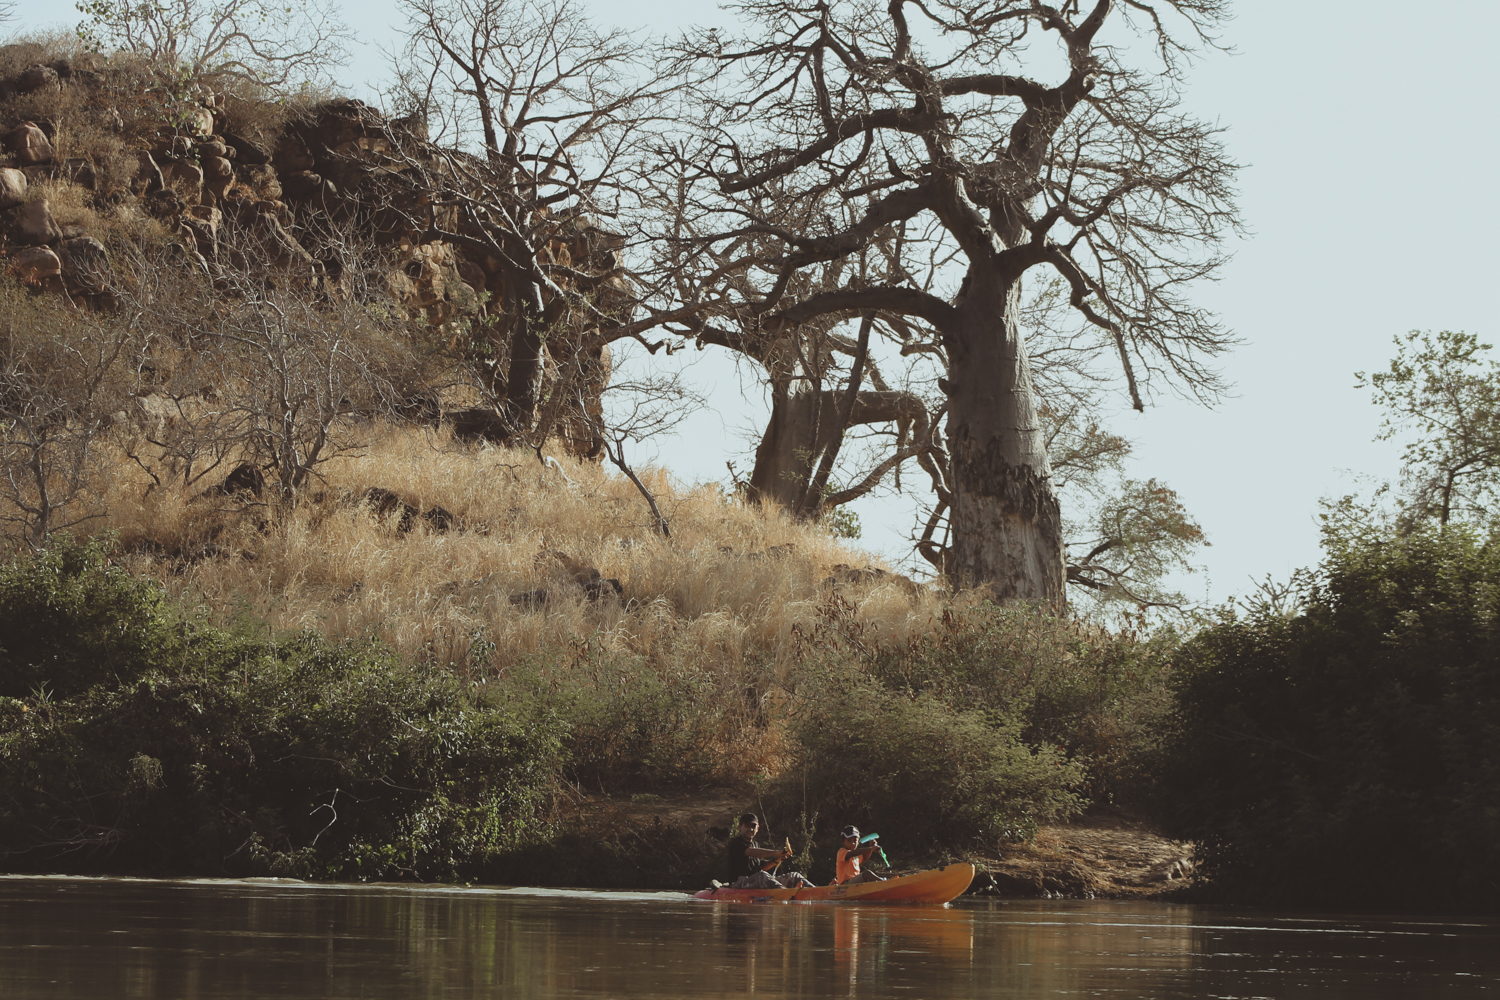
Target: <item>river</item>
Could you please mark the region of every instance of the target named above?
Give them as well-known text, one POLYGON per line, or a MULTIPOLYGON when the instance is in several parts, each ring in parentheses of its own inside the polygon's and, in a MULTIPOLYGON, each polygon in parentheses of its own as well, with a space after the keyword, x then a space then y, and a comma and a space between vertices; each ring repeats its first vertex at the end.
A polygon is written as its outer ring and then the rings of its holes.
POLYGON ((8 1000, 75 998, 564 998, 853 997, 868 998, 993 997, 1020 1000, 1045 997, 1176 998, 1456 998, 1500 996, 1500 920, 1299 914, 1141 902, 963 900, 949 908, 713 904, 673 894, 202 881, 0 877, 0 996, 8 1000))

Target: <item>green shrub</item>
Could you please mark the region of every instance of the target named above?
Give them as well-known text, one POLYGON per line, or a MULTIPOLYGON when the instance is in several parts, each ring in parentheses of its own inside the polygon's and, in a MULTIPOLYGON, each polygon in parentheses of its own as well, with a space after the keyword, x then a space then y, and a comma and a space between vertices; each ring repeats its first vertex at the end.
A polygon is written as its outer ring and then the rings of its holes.
POLYGON ((900 646, 874 648, 866 659, 865 671, 890 691, 930 695, 961 711, 1002 712, 1017 721, 1020 739, 1029 745, 1058 747, 1087 770, 1085 792, 1093 800, 1108 800, 1132 790, 1138 758, 1151 739, 1154 722, 1170 703, 1169 676, 1179 636, 1169 628, 1146 635, 1127 630, 1115 633, 1089 622, 1059 619, 1024 606, 986 606, 947 613, 933 629, 900 646))
POLYGON ((18 558, 0 567, 0 695, 20 698, 43 688, 53 697, 70 698, 99 683, 131 681, 152 669, 166 669, 180 660, 193 624, 178 618, 160 587, 108 562, 106 541, 81 544, 54 536, 49 547, 35 556, 18 558))
POLYGON ((1175 708, 1164 729, 1158 757, 1158 810, 1170 834, 1196 841, 1204 871, 1226 897, 1264 902, 1375 906, 1494 908, 1500 873, 1500 555, 1492 538, 1451 525, 1403 537, 1369 531, 1328 538, 1329 556, 1295 616, 1264 607, 1242 617, 1226 610, 1182 650, 1175 708))
POLYGON ((651 657, 625 656, 586 649, 572 656, 540 655, 509 667, 500 681, 485 686, 484 700, 528 713, 545 712, 565 721, 567 772, 572 781, 588 789, 615 792, 739 784, 760 770, 760 743, 765 735, 764 720, 756 719, 739 692, 724 692, 721 674, 699 668, 669 650, 651 657))
POLYGON ((1084 768, 1053 747, 1030 747, 1020 737, 1020 725, 1000 713, 955 709, 931 694, 907 697, 852 678, 826 697, 815 699, 795 723, 796 760, 781 783, 777 799, 785 815, 800 796, 804 812, 815 811, 835 826, 851 822, 880 832, 910 850, 990 847, 1002 840, 1025 840, 1035 835, 1038 824, 1065 819, 1081 810, 1082 800, 1072 791, 1084 780, 1084 768))
MULTIPOLYGON (((0 700, 0 863, 12 870, 139 872, 157 874, 267 874, 354 878, 452 878, 483 870, 495 858, 550 833, 543 805, 561 754, 561 726, 546 713, 522 716, 477 704, 468 688, 445 670, 402 665, 376 641, 329 643, 309 632, 279 643, 201 625, 189 628, 155 589, 139 586, 104 564, 101 549, 79 548, 12 564, 12 579, 109 581, 103 596, 131 596, 103 603, 82 620, 99 634, 132 636, 129 676, 76 670, 70 696, 0 700), (161 656, 148 656, 143 635, 171 637, 161 656)), ((53 627, 52 618, 11 618, 6 642, 20 649, 47 648, 37 632, 53 627)))

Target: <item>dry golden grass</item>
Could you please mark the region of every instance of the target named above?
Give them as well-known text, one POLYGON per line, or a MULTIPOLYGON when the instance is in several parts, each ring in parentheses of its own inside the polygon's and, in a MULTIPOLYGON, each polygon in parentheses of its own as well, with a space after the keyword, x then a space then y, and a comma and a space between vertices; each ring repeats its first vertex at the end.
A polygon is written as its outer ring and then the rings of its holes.
MULTIPOLYGON (((279 629, 312 628, 331 635, 377 634, 407 658, 430 658, 476 672, 497 671, 530 654, 581 648, 690 663, 696 668, 739 677, 750 661, 758 672, 784 676, 797 650, 793 626, 810 629, 829 593, 821 585, 834 564, 867 565, 871 559, 817 528, 725 497, 715 485, 680 488, 660 469, 642 473, 672 525, 670 541, 655 534, 642 499, 629 482, 594 465, 561 459, 561 470, 541 466, 531 453, 456 445, 443 432, 386 426, 371 429, 366 453, 321 465, 324 495, 274 519, 267 508, 191 499, 181 489, 151 488, 151 479, 123 459, 97 491, 107 515, 90 529, 116 531, 134 569, 160 578, 176 594, 225 615, 245 609, 279 629), (390 520, 378 523, 367 507, 335 500, 374 487, 390 489, 421 510, 440 505, 456 518, 455 530, 437 534, 421 521, 406 535, 390 520), (626 601, 589 601, 553 553, 561 552, 621 581, 626 601), (546 589, 551 599, 540 609, 515 606, 511 595, 546 589), (488 662, 471 662, 470 646, 479 634, 495 644, 488 662), (219 554, 192 559, 193 547, 212 537, 219 554)), ((898 640, 931 626, 939 597, 889 584, 846 589, 869 636, 898 640)))
POLYGON ((47 200, 50 213, 54 221, 60 226, 79 226, 90 231, 99 229, 99 218, 91 205, 91 192, 67 180, 38 179, 27 186, 26 201, 47 200))

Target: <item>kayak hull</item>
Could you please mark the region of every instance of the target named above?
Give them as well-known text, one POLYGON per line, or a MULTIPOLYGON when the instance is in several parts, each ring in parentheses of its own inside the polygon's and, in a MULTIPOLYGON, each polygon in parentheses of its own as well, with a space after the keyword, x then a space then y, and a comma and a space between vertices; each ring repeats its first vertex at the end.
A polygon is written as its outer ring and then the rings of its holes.
POLYGON ((975 875, 975 867, 966 863, 956 863, 943 868, 892 878, 882 881, 790 889, 707 889, 694 894, 694 898, 722 902, 779 902, 900 903, 943 904, 955 899, 968 889, 975 875))

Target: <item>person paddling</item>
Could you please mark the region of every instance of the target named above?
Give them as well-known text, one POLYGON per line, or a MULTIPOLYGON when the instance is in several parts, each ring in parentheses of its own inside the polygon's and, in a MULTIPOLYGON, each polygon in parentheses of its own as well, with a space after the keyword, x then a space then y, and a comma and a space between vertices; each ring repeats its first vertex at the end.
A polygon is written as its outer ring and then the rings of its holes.
MULTIPOLYGON (((755 838, 760 826, 758 818, 753 812, 740 816, 737 836, 730 839, 726 848, 726 867, 729 880, 727 887, 739 889, 748 888, 793 888, 813 884, 800 873, 792 872, 782 875, 773 875, 770 870, 791 855, 790 849, 776 849, 760 847, 755 838)), ((714 881, 714 889, 726 887, 724 883, 714 881)))
POLYGON ((882 877, 870 871, 862 870, 862 863, 879 850, 878 840, 873 840, 866 845, 860 846, 860 831, 856 826, 850 825, 840 830, 841 845, 837 853, 835 885, 880 881, 885 881, 882 877))

